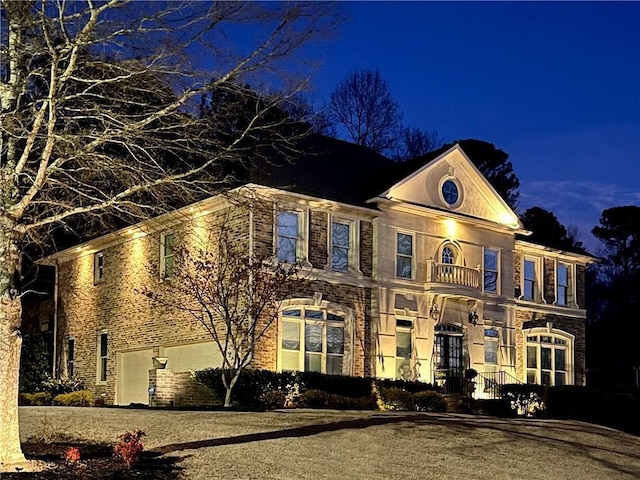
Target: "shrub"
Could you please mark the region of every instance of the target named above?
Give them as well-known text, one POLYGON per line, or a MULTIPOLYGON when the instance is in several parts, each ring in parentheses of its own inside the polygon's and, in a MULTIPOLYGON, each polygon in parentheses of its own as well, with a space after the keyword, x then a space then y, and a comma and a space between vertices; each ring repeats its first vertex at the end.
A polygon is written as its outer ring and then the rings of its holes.
POLYGON ((53 398, 61 394, 69 393, 81 390, 85 387, 82 381, 74 378, 63 377, 59 378, 54 378, 48 375, 47 376, 46 380, 42 382, 39 389, 41 391, 50 393, 53 398))
POLYGON ((405 391, 413 393, 424 391, 435 391, 438 389, 432 385, 433 384, 417 381, 396 380, 390 379, 375 379, 374 382, 378 389, 389 388, 398 388, 405 391))
POLYGON ((70 406, 90 406, 93 402, 93 395, 91 391, 85 390, 82 390, 64 394, 60 394, 53 398, 53 405, 70 406))
POLYGON ((43 335, 35 334, 23 336, 23 343, 22 352, 20 360, 20 373, 19 384, 20 392, 38 392, 42 390, 41 386, 49 377, 47 372, 51 371, 50 358, 50 353, 51 347, 49 343, 43 335))
POLYGON ((28 406, 44 406, 51 405, 51 395, 47 392, 39 392, 37 393, 23 393, 19 394, 19 405, 28 406))
POLYGON ((380 408, 384 410, 392 410, 413 411, 415 407, 414 394, 397 387, 380 388, 380 399, 381 401, 380 408))
POLYGON ((544 397, 545 393, 545 387, 540 385, 526 384, 507 384, 501 386, 501 396, 504 400, 509 402, 511 409, 515 414, 530 417, 536 416, 545 409, 544 397))
POLYGON ((444 412, 447 408, 447 403, 443 395, 434 391, 423 391, 415 394, 414 395, 415 410, 423 412, 444 412))
POLYGON ((296 380, 300 385, 301 391, 312 390, 321 390, 329 394, 335 394, 343 397, 358 398, 371 395, 371 378, 354 377, 343 375, 331 375, 314 372, 299 372, 296 376, 296 380))
POLYGON ((269 410, 281 408, 285 406, 286 397, 286 393, 282 391, 278 390, 269 390, 262 395, 261 400, 262 405, 265 409, 269 410))
POLYGON ((115 455, 121 458, 126 464, 129 469, 138 462, 144 449, 144 445, 140 438, 146 435, 143 431, 138 429, 132 432, 127 431, 119 436, 119 440, 114 447, 114 451, 115 455))
POLYGON ((299 401, 299 406, 303 407, 314 408, 326 408, 328 404, 329 399, 329 395, 324 391, 315 389, 311 389, 304 392, 300 394, 299 401))
POLYGON ((65 451, 63 456, 65 461, 72 463, 78 462, 81 458, 80 451, 77 447, 70 447, 65 450, 65 451))

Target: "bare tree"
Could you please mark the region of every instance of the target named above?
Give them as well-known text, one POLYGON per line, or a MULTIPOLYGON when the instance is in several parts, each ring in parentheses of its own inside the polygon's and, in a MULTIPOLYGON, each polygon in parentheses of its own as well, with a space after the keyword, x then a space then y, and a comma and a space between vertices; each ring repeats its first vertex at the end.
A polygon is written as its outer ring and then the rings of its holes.
POLYGON ((438 132, 434 130, 426 131, 418 127, 406 127, 401 129, 400 137, 397 143, 392 156, 395 161, 403 161, 422 156, 437 149, 442 145, 442 141, 439 136, 438 132))
MULTIPOLYGON (((199 95, 220 85, 278 85, 280 91, 294 91, 293 79, 281 74, 285 71, 302 71, 293 64, 297 48, 332 28, 336 18, 331 13, 332 5, 317 3, 194 2, 145 2, 121 0, 92 1, 1 0, 0 103, 0 385, 0 463, 24 461, 19 442, 17 407, 20 344, 21 290, 20 281, 23 253, 29 244, 40 243, 58 226, 69 228, 80 215, 83 226, 116 217, 125 221, 141 219, 220 188, 226 166, 245 156, 256 143, 244 141, 258 129, 264 142, 270 125, 260 121, 282 98, 274 94, 253 113, 253 120, 223 139, 207 134, 217 124, 209 119, 205 126, 196 114, 199 95), (187 66, 198 62, 209 66, 206 76, 187 66), (234 44, 248 30, 251 35, 234 44)), ((228 120, 218 117, 216 121, 225 126, 228 120)))
POLYGON ((221 379, 226 391, 224 402, 224 407, 230 407, 233 388, 244 370, 251 364, 256 346, 272 326, 277 317, 280 303, 297 282, 298 265, 274 263, 272 257, 254 255, 243 239, 232 233, 229 214, 221 214, 216 222, 211 222, 204 228, 188 229, 174 249, 175 261, 170 281, 164 283, 156 290, 147 286, 141 292, 158 304, 166 307, 178 314, 188 314, 206 329, 219 349, 222 359, 221 379))
POLYGON ((402 113, 397 102, 392 97, 388 83, 381 76, 379 71, 365 70, 352 73, 342 80, 330 95, 329 111, 332 119, 346 130, 347 137, 356 144, 364 146, 380 153, 390 152, 394 147, 401 128, 402 113))

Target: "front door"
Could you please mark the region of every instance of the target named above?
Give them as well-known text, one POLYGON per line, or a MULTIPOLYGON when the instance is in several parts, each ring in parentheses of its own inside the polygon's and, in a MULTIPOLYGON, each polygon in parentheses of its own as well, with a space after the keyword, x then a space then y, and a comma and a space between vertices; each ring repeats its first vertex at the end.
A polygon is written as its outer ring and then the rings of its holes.
POLYGON ((463 361, 463 336, 459 327, 443 325, 437 328, 434 340, 434 374, 435 372, 434 384, 444 389, 446 394, 462 393, 463 361))

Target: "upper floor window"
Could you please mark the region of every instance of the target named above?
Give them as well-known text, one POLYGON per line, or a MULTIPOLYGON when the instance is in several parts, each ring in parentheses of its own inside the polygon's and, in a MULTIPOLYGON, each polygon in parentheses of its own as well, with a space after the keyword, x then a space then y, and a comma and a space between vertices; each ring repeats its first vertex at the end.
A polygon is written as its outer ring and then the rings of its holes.
POLYGON ((570 279, 569 266, 562 264, 558 264, 557 269, 557 279, 556 284, 557 288, 556 297, 556 304, 562 306, 567 306, 569 302, 570 284, 570 279))
POLYGON ((331 312, 324 308, 308 307, 288 307, 281 312, 280 368, 286 371, 312 371, 330 374, 342 374, 345 345, 345 315, 331 312))
POLYGON ((351 242, 351 227, 349 223, 333 221, 332 223, 331 234, 331 268, 336 271, 348 271, 349 267, 349 263, 351 242))
POLYGON ((282 263, 296 263, 299 256, 298 253, 300 248, 301 238, 300 232, 301 222, 300 213, 296 211, 277 211, 277 219, 276 248, 278 261, 282 263))
POLYGON ((499 254, 497 250, 485 249, 484 252, 484 292, 498 293, 499 264, 499 254))
POLYGON ((160 273, 162 278, 170 278, 174 272, 175 246, 176 237, 175 233, 168 233, 161 236, 161 252, 160 273))
POLYGON ((455 264, 456 262, 455 251, 449 246, 445 246, 442 250, 442 263, 445 264, 455 264))
POLYGON ((413 279, 413 235, 404 233, 397 233, 397 239, 396 270, 396 275, 398 278, 413 279))
POLYGON ((523 266, 523 291, 522 298, 526 300, 534 301, 536 298, 536 264, 535 260, 525 259, 523 266))
POLYGON ((94 254, 94 285, 104 280, 104 253, 105 252, 101 251, 94 254))

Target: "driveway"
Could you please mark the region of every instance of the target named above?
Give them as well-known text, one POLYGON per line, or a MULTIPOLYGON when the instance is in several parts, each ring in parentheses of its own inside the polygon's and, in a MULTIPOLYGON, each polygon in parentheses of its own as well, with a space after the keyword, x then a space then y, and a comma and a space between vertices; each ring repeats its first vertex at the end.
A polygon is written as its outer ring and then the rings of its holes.
POLYGON ((495 480, 508 479, 581 479, 636 479, 640 477, 640 438, 614 430, 580 422, 524 419, 502 419, 459 414, 434 414, 292 410, 258 413, 145 410, 113 408, 20 407, 21 435, 23 439, 67 436, 101 442, 115 442, 117 434, 139 427, 147 433, 145 449, 175 459, 188 479, 436 479, 440 480, 481 479, 495 480))

